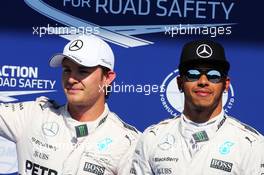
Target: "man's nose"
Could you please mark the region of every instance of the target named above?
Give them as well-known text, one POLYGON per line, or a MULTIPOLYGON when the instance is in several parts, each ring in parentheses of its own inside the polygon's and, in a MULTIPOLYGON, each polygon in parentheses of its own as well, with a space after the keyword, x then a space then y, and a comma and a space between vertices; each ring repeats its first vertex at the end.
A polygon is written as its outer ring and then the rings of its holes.
POLYGON ((198 80, 197 84, 198 82, 198 86, 207 86, 209 82, 209 81, 206 75, 202 74, 198 80))
POLYGON ((71 72, 68 78, 68 82, 71 83, 79 82, 78 81, 78 76, 75 74, 77 73, 71 72))

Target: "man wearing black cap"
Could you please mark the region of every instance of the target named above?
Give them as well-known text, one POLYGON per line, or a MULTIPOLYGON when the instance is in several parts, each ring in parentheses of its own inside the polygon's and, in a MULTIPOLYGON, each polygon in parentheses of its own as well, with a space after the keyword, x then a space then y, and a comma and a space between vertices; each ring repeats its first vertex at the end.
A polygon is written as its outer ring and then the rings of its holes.
POLYGON ((216 175, 223 174, 264 175, 264 143, 262 135, 250 127, 226 115, 222 107, 222 96, 223 92, 228 90, 230 83, 228 73, 230 65, 226 59, 223 47, 216 42, 200 40, 188 43, 183 47, 179 67, 180 75, 177 79, 179 90, 184 93, 185 100, 183 113, 177 117, 163 121, 146 129, 138 143, 134 154, 132 166, 129 174, 144 175, 159 175, 163 174, 180 175, 216 175))

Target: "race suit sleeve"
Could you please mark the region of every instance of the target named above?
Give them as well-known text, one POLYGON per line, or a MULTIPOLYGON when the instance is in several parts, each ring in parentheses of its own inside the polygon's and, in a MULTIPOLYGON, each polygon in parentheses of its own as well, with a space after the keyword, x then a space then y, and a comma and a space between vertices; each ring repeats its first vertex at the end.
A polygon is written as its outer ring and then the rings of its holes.
POLYGON ((150 148, 151 144, 147 144, 152 142, 148 142, 148 137, 147 139, 148 133, 146 130, 140 138, 136 146, 132 159, 132 165, 129 173, 133 175, 154 175, 151 168, 149 161, 150 157, 150 148))
POLYGON ((252 147, 250 151, 248 151, 244 159, 242 168, 243 166, 244 171, 243 175, 264 175, 264 139, 263 139, 259 141, 256 141, 256 143, 252 143, 252 147))
POLYGON ((41 110, 42 112, 42 108, 46 106, 51 106, 51 104, 48 100, 47 98, 40 97, 35 101, 16 103, 0 103, 0 136, 1 136, 11 141, 16 142, 20 136, 26 130, 30 127, 34 127, 30 125, 32 120, 37 118, 38 115, 41 110))
POLYGON ((8 104, 1 103, 0 106, 0 135, 7 139, 11 141, 16 142, 19 137, 19 134, 22 133, 23 129, 23 125, 25 124, 25 120, 24 120, 26 113, 25 106, 28 106, 24 103, 6 103, 8 104))

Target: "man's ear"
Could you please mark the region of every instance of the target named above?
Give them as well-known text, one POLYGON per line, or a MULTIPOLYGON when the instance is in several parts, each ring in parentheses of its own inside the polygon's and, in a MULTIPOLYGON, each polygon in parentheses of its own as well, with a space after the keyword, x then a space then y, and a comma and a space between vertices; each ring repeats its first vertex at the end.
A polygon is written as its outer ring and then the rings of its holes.
POLYGON ((111 84, 116 77, 116 73, 114 71, 110 70, 111 71, 108 71, 105 77, 105 85, 107 85, 107 86, 111 84))
POLYGON ((178 88, 180 92, 183 92, 183 80, 181 76, 179 76, 181 75, 177 76, 177 82, 178 88))
POLYGON ((227 91, 229 90, 230 84, 230 78, 228 77, 226 77, 224 87, 224 91, 228 92, 227 91))

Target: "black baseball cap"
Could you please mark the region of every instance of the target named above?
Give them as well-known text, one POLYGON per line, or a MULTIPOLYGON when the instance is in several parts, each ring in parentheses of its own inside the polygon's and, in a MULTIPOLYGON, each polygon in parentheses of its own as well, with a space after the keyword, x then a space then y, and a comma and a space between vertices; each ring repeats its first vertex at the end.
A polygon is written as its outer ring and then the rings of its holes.
POLYGON ((197 41, 192 41, 185 44, 183 47, 180 59, 179 69, 181 74, 187 69, 190 67, 204 63, 210 64, 213 68, 217 68, 221 69, 227 76, 230 66, 230 65, 225 56, 225 52, 223 46, 220 44, 216 42, 209 40, 195 40, 197 41))

